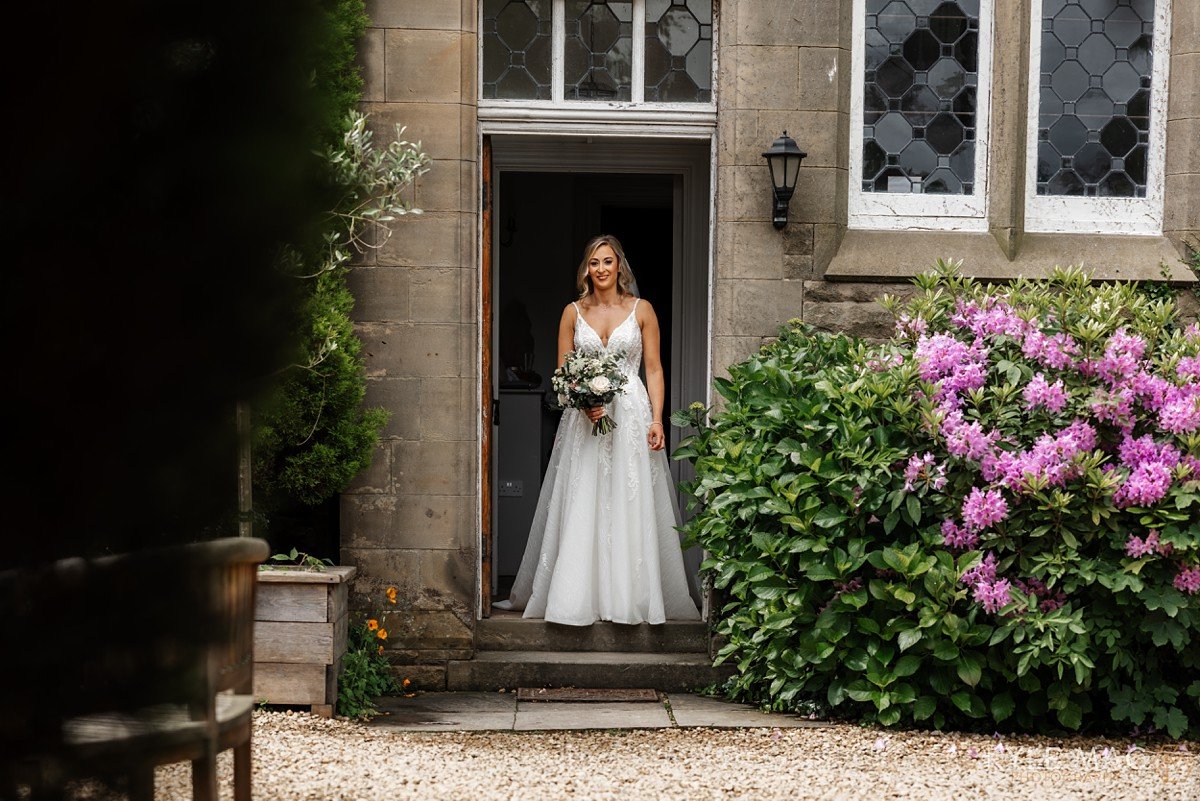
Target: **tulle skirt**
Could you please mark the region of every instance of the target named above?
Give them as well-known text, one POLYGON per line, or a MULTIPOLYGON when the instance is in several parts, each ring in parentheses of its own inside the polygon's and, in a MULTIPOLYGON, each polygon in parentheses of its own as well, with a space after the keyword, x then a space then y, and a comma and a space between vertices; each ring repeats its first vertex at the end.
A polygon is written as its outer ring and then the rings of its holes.
POLYGON ((561 419, 524 554, 510 597, 511 608, 524 609, 524 616, 569 625, 589 625, 600 620, 631 624, 700 619, 690 592, 676 526, 678 519, 666 451, 651 451, 645 439, 652 414, 644 384, 635 375, 607 410, 618 426, 608 435, 592 436, 592 424, 581 410, 567 409, 561 419))

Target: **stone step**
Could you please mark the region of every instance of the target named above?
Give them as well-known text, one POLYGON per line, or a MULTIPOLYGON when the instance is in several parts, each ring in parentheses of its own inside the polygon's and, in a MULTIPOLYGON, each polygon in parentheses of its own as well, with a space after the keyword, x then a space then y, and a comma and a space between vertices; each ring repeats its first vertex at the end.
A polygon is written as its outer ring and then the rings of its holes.
POLYGON ((688 691, 723 681, 734 671, 731 665, 713 667, 707 654, 636 652, 524 651, 479 651, 473 660, 451 660, 448 665, 447 689, 452 691, 509 689, 521 687, 648 688, 669 692, 688 691))
POLYGON ((476 650, 489 651, 670 652, 709 654, 709 636, 706 623, 697 621, 668 622, 658 625, 627 625, 602 622, 580 627, 512 617, 495 616, 477 621, 475 633, 476 650))

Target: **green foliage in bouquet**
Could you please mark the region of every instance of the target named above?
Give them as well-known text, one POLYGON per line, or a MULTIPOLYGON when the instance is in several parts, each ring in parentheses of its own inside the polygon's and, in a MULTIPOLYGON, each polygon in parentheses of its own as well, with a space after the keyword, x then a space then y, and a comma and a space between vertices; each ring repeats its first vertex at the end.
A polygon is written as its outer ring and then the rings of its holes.
POLYGON ((1178 325, 1173 305, 1126 285, 1093 286, 1081 271, 1058 271, 1049 279, 987 288, 943 265, 915 281, 923 292, 906 306, 885 300, 899 322, 894 340, 874 347, 844 336, 817 333, 795 320, 769 345, 716 383, 725 407, 709 419, 702 405, 677 414, 674 423, 696 427, 674 455, 694 462, 697 477, 685 487, 701 505, 686 533, 710 554, 703 567, 725 600, 717 614, 717 631, 728 641, 718 657, 739 667, 725 689, 732 697, 783 709, 823 704, 834 714, 885 724, 1035 729, 1150 728, 1178 737, 1200 734, 1200 328, 1178 325))

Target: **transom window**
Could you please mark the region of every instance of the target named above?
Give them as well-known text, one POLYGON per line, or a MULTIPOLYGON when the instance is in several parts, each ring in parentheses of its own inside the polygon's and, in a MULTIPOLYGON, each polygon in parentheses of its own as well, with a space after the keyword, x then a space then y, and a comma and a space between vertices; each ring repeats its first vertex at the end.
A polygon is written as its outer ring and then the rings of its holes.
POLYGON ((482 9, 481 99, 485 100, 546 101, 556 104, 602 101, 618 104, 712 104, 713 0, 629 0, 625 2, 590 0, 485 0, 482 9))

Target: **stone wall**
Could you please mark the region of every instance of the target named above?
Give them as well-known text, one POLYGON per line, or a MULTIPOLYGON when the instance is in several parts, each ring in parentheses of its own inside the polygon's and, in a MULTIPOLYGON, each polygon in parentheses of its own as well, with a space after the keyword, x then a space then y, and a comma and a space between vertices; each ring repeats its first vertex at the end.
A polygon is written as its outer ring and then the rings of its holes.
POLYGON ((848 163, 850 2, 812 2, 808 0, 725 0, 720 4, 718 75, 718 137, 716 257, 714 276, 713 364, 717 375, 723 374, 725 366, 745 357, 789 318, 801 316, 806 283, 820 277, 839 243, 845 224, 848 163), (786 230, 780 232, 771 227, 770 177, 762 154, 785 129, 809 155, 801 168, 786 230))
POLYGON ((1170 67, 1169 102, 1167 110, 1166 197, 1164 228, 1166 235, 1179 246, 1200 249, 1200 4, 1191 0, 1177 0, 1172 5, 1172 51, 1170 67))
POLYGON ((357 329, 363 340, 368 374, 368 405, 383 406, 393 413, 371 469, 341 498, 342 562, 360 568, 351 605, 360 611, 388 608, 389 654, 404 674, 426 689, 444 687, 446 660, 471 656, 476 593, 477 549, 476 536, 478 427, 477 378, 477 217, 476 3, 472 0, 366 0, 371 24, 359 52, 366 83, 363 107, 380 144, 392 139, 396 123, 407 126, 404 138, 419 141, 433 161, 429 172, 415 184, 410 200, 425 213, 400 219, 386 242, 355 265, 351 277, 357 329), (388 585, 399 588, 397 605, 387 605, 382 592, 388 585))

